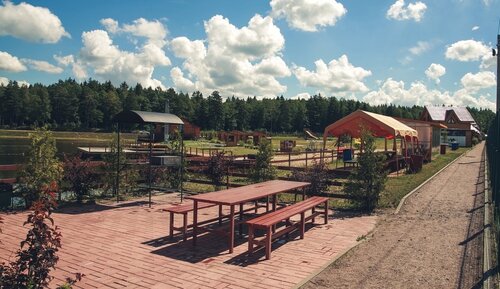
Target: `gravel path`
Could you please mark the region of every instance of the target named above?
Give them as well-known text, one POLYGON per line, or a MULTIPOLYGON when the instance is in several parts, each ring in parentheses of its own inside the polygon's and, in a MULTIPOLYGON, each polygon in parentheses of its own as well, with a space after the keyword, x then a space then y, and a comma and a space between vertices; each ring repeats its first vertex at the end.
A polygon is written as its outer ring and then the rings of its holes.
POLYGON ((388 214, 383 217, 373 234, 368 236, 368 240, 352 250, 302 287, 307 289, 311 288, 479 288, 482 274, 482 252, 484 185, 484 163, 483 156, 484 144, 480 144, 459 159, 409 198, 398 214, 388 214))

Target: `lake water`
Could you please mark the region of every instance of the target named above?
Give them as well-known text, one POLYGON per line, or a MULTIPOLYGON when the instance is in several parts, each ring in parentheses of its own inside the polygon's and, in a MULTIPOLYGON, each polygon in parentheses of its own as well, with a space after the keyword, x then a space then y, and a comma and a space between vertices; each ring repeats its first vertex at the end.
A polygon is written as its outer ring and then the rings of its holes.
MULTIPOLYGON (((21 164, 25 162, 27 152, 29 148, 29 138, 0 138, 0 165, 11 164, 21 164)), ((57 155, 62 161, 64 153, 71 154, 78 152, 78 147, 91 146, 107 146, 108 142, 107 140, 100 141, 96 140, 91 141, 87 140, 79 140, 56 139, 57 155)), ((4 172, 0 171, 0 178, 5 178, 14 177, 12 172, 4 172)))

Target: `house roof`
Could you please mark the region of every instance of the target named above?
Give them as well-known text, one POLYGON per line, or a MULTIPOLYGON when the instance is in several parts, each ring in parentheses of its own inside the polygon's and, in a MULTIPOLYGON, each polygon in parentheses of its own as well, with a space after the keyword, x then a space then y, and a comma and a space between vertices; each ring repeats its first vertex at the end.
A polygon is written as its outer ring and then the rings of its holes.
POLYGON ((466 107, 453 107, 431 106, 427 106, 424 108, 428 111, 430 118, 434 121, 445 121, 447 113, 453 111, 458 118, 460 122, 474 122, 474 120, 472 116, 466 107))
POLYGON ((177 124, 181 125, 185 123, 177 116, 173 114, 167 113, 162 113, 141 111, 129 110, 127 111, 123 111, 114 116, 113 119, 114 122, 123 123, 154 123, 173 124, 177 124))
POLYGON ((361 131, 363 127, 371 131, 375 137, 418 137, 418 132, 414 129, 391 117, 361 110, 357 110, 325 128, 324 133, 324 139, 330 135, 335 136, 346 134, 348 134, 354 137, 361 137, 361 131))

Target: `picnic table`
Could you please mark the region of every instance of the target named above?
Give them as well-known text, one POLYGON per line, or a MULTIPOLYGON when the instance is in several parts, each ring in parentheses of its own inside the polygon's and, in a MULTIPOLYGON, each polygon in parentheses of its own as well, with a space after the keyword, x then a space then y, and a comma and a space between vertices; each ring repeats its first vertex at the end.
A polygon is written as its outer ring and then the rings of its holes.
MULTIPOLYGON (((239 205, 239 214, 240 222, 243 218, 243 206, 245 203, 268 197, 272 197, 272 210, 275 211, 277 202, 277 194, 280 193, 307 187, 311 183, 303 182, 276 180, 268 181, 235 188, 212 192, 186 197, 186 199, 192 199, 194 207, 193 216, 193 245, 196 246, 197 236, 200 229, 198 225, 198 202, 209 203, 215 204, 220 206, 224 205, 230 207, 229 222, 228 243, 229 241, 229 253, 233 253, 234 246, 235 218, 235 207, 239 205)), ((305 198, 305 189, 302 193, 304 200, 305 198)))

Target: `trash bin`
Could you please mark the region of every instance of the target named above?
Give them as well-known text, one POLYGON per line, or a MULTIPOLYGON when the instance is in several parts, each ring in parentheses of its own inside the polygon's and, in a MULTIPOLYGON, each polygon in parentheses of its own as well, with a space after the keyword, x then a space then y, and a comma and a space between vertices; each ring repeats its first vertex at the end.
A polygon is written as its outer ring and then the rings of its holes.
POLYGON ((457 142, 452 142, 451 145, 451 150, 457 150, 459 146, 459 143, 457 142))
POLYGON ((446 150, 447 144, 441 144, 440 147, 440 154, 446 154, 446 150))

